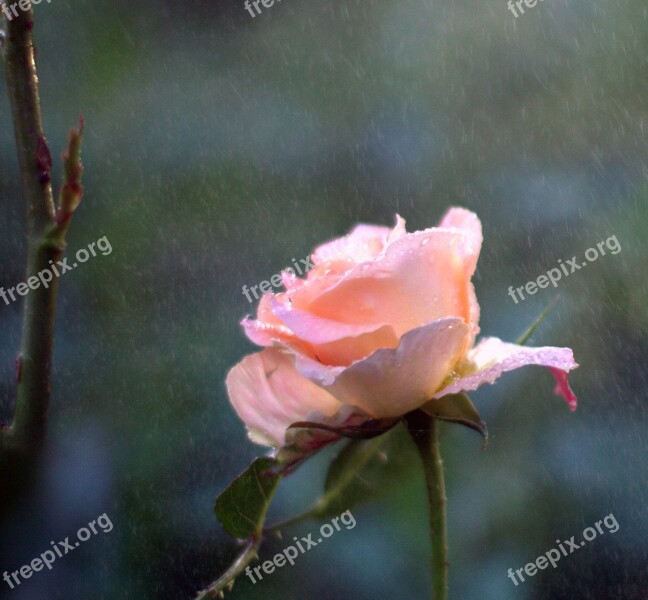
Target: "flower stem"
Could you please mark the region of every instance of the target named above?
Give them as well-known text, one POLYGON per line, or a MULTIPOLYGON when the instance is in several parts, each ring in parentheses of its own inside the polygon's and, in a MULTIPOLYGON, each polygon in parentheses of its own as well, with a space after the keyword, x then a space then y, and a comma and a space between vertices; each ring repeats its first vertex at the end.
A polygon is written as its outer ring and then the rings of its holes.
POLYGON ((317 506, 309 508, 305 511, 276 524, 264 527, 262 531, 266 534, 280 532, 281 530, 316 516, 317 512, 317 506))
MULTIPOLYGON (((48 269, 62 257, 65 246, 63 231, 58 232, 51 181, 51 158, 43 130, 33 39, 33 13, 30 8, 11 19, 0 18, 5 22, 7 34, 3 44, 4 67, 14 129, 21 179, 21 190, 25 207, 28 250, 26 281, 35 281, 39 273, 48 269)), ((54 278, 49 285, 32 288, 25 297, 20 352, 16 361, 17 392, 14 416, 10 427, 0 426, 0 477, 6 484, 0 495, 0 519, 10 502, 32 478, 45 440, 50 392, 50 377, 52 361, 58 278, 54 278)))
POLYGON ((439 437, 439 421, 420 411, 416 411, 407 415, 409 431, 416 445, 422 460, 429 507, 431 549, 432 585, 432 600, 447 600, 448 586, 446 501, 443 463, 440 452, 439 437))
MULTIPOLYGON (((27 215, 28 253, 27 278, 35 276, 62 256, 64 246, 50 243, 47 233, 54 223, 54 206, 51 182, 51 161, 43 130, 32 36, 33 14, 29 9, 7 23, 8 32, 5 56, 7 87, 10 99, 22 182, 22 193, 27 215)), ((48 288, 41 286, 27 295, 25 299, 21 347, 18 362, 18 389, 14 420, 11 429, 5 432, 13 443, 24 451, 32 452, 38 449, 44 440, 49 400, 50 380, 56 302, 57 282, 55 278, 48 288)))
POLYGON ((229 569, 216 581, 207 588, 199 592, 194 600, 209 600, 219 598, 224 598, 224 591, 232 589, 236 577, 241 574, 252 561, 258 559, 258 552, 261 542, 261 538, 249 540, 241 553, 229 569))

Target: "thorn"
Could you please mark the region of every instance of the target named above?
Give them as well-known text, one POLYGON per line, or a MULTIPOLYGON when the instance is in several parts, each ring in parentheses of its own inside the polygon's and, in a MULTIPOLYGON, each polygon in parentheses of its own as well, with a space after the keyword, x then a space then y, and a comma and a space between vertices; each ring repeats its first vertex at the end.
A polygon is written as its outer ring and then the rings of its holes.
POLYGON ((36 159, 37 166, 39 170, 39 183, 44 184, 48 183, 51 179, 51 173, 52 161, 50 152, 46 141, 44 137, 39 136, 37 140, 36 159))
POLYGON ((233 589, 235 582, 235 580, 233 579, 227 584, 227 588, 230 593, 233 589))
POLYGON ((16 371, 16 375, 17 383, 20 384, 22 383, 22 359, 20 355, 16 358, 14 363, 16 371))
POLYGON ((276 530, 274 533, 275 537, 280 541, 284 540, 282 534, 280 530, 276 530))

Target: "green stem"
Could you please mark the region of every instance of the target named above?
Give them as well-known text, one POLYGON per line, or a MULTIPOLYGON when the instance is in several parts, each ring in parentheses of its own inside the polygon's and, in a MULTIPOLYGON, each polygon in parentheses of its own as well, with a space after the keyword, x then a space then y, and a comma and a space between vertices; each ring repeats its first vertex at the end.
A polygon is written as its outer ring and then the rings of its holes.
POLYGON ((199 592, 194 600, 210 600, 224 597, 224 591, 232 589, 236 577, 240 575, 252 561, 258 559, 258 551, 262 540, 260 539, 249 540, 247 544, 235 561, 221 577, 207 588, 199 592))
MULTIPOLYGON (((28 254, 26 281, 49 267, 62 257, 65 245, 62 239, 54 240, 50 234, 56 226, 54 203, 51 182, 51 160, 43 129, 32 33, 33 25, 32 9, 19 12, 19 16, 6 21, 7 31, 6 47, 4 51, 7 88, 10 102, 21 177, 21 188, 27 216, 28 254)), ((45 438, 50 391, 50 376, 52 360, 57 287, 57 277, 45 288, 42 284, 36 289, 30 289, 25 297, 20 352, 17 362, 17 394, 14 418, 11 427, 2 431, 0 464, 11 462, 14 455, 36 456, 41 448, 45 438)))
POLYGON ((263 533, 268 534, 279 532, 283 529, 301 522, 307 520, 307 519, 316 517, 317 513, 317 506, 309 508, 305 511, 276 524, 267 526, 263 528, 263 533))
POLYGON ((440 452, 439 437, 439 421, 427 415, 421 411, 416 411, 407 415, 409 430, 420 454, 423 466, 429 507, 431 550, 431 562, 433 582, 432 587, 432 600, 447 600, 448 590, 448 579, 446 501, 443 463, 440 452))
POLYGON ((318 518, 326 514, 331 504, 337 500, 353 481, 362 468, 373 459, 394 432, 392 428, 385 433, 376 437, 366 444, 361 452, 357 453, 342 477, 337 481, 336 485, 326 490, 325 494, 310 508, 303 512, 280 523, 265 527, 264 530, 267 533, 272 533, 310 518, 318 518))

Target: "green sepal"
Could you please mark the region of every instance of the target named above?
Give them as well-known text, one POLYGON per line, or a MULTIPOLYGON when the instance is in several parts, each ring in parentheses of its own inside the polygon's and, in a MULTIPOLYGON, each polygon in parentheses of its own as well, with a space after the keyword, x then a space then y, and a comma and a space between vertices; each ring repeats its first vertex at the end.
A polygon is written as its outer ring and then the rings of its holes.
POLYGON ((476 431, 484 437, 485 445, 488 443, 488 432, 486 424, 482 419, 479 413, 468 396, 463 393, 449 394, 437 399, 433 399, 420 408, 428 415, 440 420, 451 422, 463 425, 476 431))
POLYGON ((370 420, 365 422, 357 426, 347 426, 337 427, 319 423, 306 421, 293 423, 289 428, 319 429, 333 433, 345 438, 356 439, 371 439, 387 432, 395 426, 401 419, 388 418, 390 419, 370 420))

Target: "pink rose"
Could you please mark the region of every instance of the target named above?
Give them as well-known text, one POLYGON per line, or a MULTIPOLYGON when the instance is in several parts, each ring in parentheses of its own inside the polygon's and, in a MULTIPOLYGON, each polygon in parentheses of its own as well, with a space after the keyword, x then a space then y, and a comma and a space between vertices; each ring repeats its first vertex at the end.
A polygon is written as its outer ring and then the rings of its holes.
MULTIPOLYGON (((529 364, 548 366, 557 381, 556 391, 566 397, 573 411, 577 401, 567 382, 566 373, 577 366, 570 348, 529 348, 503 342, 496 338, 486 338, 474 345, 478 333, 479 307, 471 281, 482 243, 481 223, 475 214, 462 208, 450 208, 438 227, 407 234, 404 221, 398 215, 395 228, 359 225, 348 235, 318 247, 312 255, 313 267, 302 280, 289 271, 282 274, 286 292, 265 294, 260 301, 256 320, 246 319, 241 323, 251 341, 268 348, 245 358, 229 372, 226 382, 230 400, 254 442, 279 447, 292 443, 295 431, 287 428, 300 420, 339 426, 374 419, 398 417, 442 395, 473 390, 485 382, 492 383, 503 373, 529 364)), ((320 440, 311 440, 310 451, 336 437, 322 433, 320 440)))

